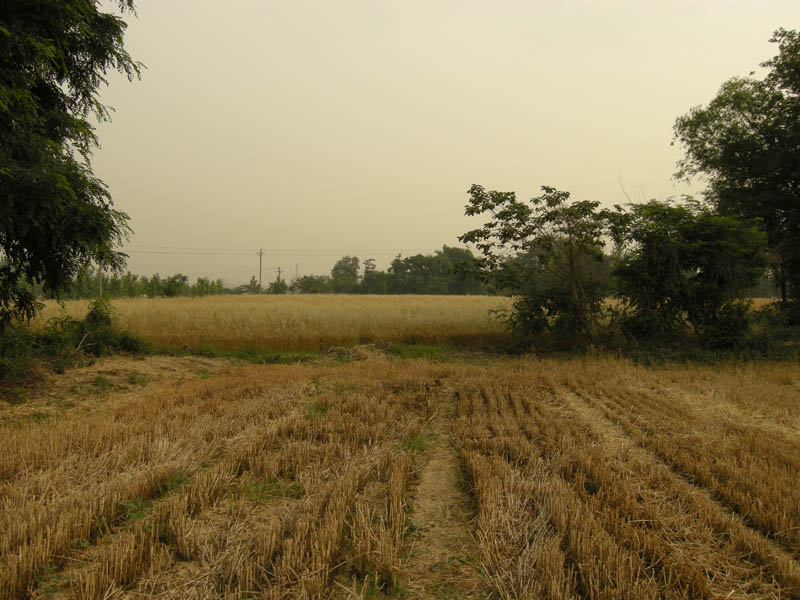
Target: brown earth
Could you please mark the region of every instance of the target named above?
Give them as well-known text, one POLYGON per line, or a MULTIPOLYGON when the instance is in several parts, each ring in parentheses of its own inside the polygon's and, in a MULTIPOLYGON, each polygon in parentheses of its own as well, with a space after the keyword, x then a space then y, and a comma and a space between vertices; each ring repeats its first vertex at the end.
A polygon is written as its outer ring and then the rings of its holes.
POLYGON ((466 490, 459 461, 452 443, 450 425, 454 410, 453 402, 440 405, 447 411, 446 415, 439 414, 430 423, 430 445, 426 451, 427 459, 419 474, 417 487, 412 493, 412 510, 410 518, 415 533, 408 539, 409 553, 404 565, 403 586, 409 597, 426 599, 488 598, 489 594, 480 577, 476 558, 478 554, 475 541, 471 534, 473 527, 474 507, 466 490))

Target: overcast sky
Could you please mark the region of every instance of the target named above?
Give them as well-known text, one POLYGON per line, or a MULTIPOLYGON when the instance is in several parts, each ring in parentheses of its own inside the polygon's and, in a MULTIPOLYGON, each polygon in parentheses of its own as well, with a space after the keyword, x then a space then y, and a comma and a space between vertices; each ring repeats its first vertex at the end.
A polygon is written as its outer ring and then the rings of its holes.
POLYGON ((778 51, 768 41, 774 29, 800 26, 800 2, 794 0, 567 0, 560 1, 418 0, 137 0, 138 18, 130 17, 126 45, 133 57, 147 65, 138 83, 112 76, 101 98, 116 109, 112 122, 98 127, 102 147, 93 160, 94 172, 109 185, 117 208, 129 213, 134 234, 126 247, 131 272, 220 277, 235 285, 258 273, 258 248, 265 248, 263 281, 274 280, 277 266, 289 275, 326 273, 343 254, 374 258, 383 270, 397 253, 407 255, 457 244, 457 236, 482 222, 462 216, 469 186, 474 183, 530 198, 545 184, 570 191, 575 199, 599 200, 605 205, 627 202, 620 180, 632 199, 661 198, 699 190, 671 180, 681 148, 671 145, 673 121, 693 106, 709 102, 725 79, 746 75, 778 51))

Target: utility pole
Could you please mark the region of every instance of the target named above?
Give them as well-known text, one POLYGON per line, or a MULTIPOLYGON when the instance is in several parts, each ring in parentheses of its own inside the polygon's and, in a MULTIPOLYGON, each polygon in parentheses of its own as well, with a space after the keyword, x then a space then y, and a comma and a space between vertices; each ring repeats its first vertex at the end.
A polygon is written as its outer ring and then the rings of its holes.
POLYGON ((281 266, 274 270, 276 270, 278 274, 278 276, 277 278, 279 282, 281 279, 281 273, 282 271, 281 266))
POLYGON ((260 250, 256 253, 259 255, 259 294, 263 293, 262 292, 262 258, 264 253, 264 249, 258 249, 260 250))
POLYGON ((103 260, 101 259, 98 263, 98 298, 102 299, 102 290, 103 268, 103 260))

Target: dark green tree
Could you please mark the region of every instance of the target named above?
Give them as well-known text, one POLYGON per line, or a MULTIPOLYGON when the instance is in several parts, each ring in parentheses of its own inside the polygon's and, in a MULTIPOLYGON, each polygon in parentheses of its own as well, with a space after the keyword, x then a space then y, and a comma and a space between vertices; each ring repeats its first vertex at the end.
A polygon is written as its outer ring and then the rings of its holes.
POLYGON ((335 293, 354 293, 358 291, 360 262, 358 257, 352 256, 344 256, 336 262, 331 272, 330 281, 331 290, 335 293))
POLYGON ((239 286, 243 288, 242 293, 253 294, 259 294, 261 291, 261 287, 258 280, 254 274, 249 281, 245 286, 239 286))
POLYGON ((179 273, 168 277, 164 282, 162 294, 167 297, 185 296, 190 295, 191 289, 188 282, 189 280, 188 276, 179 273))
MULTIPOLYGON (((406 257, 397 256, 392 262, 385 278, 389 293, 400 294, 468 294, 485 293, 486 289, 481 279, 482 275, 479 262, 468 249, 444 246, 432 255, 419 254, 406 257)), ((365 274, 362 286, 366 285, 367 275, 365 274)))
POLYGON ((74 299, 89 298, 96 297, 98 292, 98 287, 96 281, 96 274, 93 270, 90 265, 84 265, 75 275, 68 289, 64 292, 64 297, 74 299))
MULTIPOLYGON (((138 76, 140 67, 127 53, 122 42, 126 24, 120 16, 102 11, 100 0, 2 0, 0 10, 0 327, 13 319, 32 318, 38 306, 25 282, 41 282, 47 294, 57 295, 89 260, 102 262, 106 269, 117 270, 123 266, 125 256, 114 249, 128 234, 127 215, 114 209, 107 187, 93 173, 88 159, 98 142, 90 116, 100 121, 108 119, 109 109, 100 102, 98 93, 108 71, 117 70, 132 79, 138 76)), ((133 0, 119 0, 120 15, 134 11, 133 0)))
POLYGON ((446 294, 450 273, 450 264, 439 256, 418 254, 404 258, 398 257, 393 260, 389 269, 389 292, 399 294, 446 294))
POLYGON ((282 279, 279 278, 272 282, 268 286, 267 293, 272 294, 285 294, 289 292, 289 285, 282 279))
POLYGON ((621 325, 628 336, 639 341, 669 342, 682 337, 689 323, 697 336, 709 346, 733 346, 741 340, 748 327, 748 305, 742 299, 746 290, 757 283, 764 271, 765 235, 759 230, 758 223, 720 215, 688 198, 683 205, 654 201, 606 212, 610 228, 621 257, 613 269, 617 293, 626 305, 621 325))
POLYGON ((675 122, 675 139, 685 147, 686 157, 679 162, 676 177, 690 179, 699 174, 707 177, 708 187, 706 197, 720 214, 759 219, 770 248, 777 258, 774 273, 783 298, 800 296, 800 36, 799 32, 778 29, 771 40, 778 45, 778 55, 763 64, 769 71, 764 79, 734 78, 724 83, 717 95, 707 106, 696 107, 675 122))
POLYGON ((220 295, 225 293, 224 283, 221 279, 213 280, 207 278, 199 277, 191 290, 194 296, 220 295))
POLYGON ((530 340, 532 335, 549 330, 570 338, 577 334, 591 342, 601 310, 606 288, 601 266, 604 258, 602 238, 604 221, 598 209, 599 203, 590 201, 569 202, 569 193, 546 186, 542 187, 543 194, 530 200, 528 204, 518 201, 514 192, 486 191, 482 186, 474 185, 469 190, 470 198, 465 210, 468 216, 488 214, 490 219, 483 227, 470 231, 459 237, 461 242, 474 244, 482 255, 485 267, 494 277, 496 286, 508 291, 516 297, 507 323, 524 339, 530 340))
POLYGON ((300 277, 291 284, 290 289, 291 293, 312 294, 321 294, 330 293, 331 290, 329 277, 322 275, 306 275, 300 277))
POLYGON ((481 264, 469 249, 452 247, 444 245, 441 251, 437 251, 436 255, 448 265, 448 272, 447 293, 461 295, 486 293, 486 287, 482 279, 481 264))
POLYGON ((384 294, 388 293, 388 278, 386 273, 377 270, 374 258, 367 258, 363 264, 363 275, 359 290, 361 293, 370 294, 384 294))
POLYGON ((141 295, 140 288, 140 279, 137 275, 133 274, 128 271, 120 278, 121 286, 120 284, 121 296, 126 297, 135 297, 141 295))

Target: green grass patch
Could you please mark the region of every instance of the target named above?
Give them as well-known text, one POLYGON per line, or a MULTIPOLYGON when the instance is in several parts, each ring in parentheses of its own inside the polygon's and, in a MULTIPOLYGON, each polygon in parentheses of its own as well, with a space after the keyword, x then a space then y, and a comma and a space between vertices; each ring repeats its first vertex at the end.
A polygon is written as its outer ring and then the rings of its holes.
POLYGON ((281 480, 269 480, 261 478, 245 478, 242 488, 242 495, 257 504, 261 504, 277 498, 298 498, 301 494, 301 489, 298 483, 294 481, 289 482, 281 480))
POLYGON ((309 405, 307 409, 307 415, 309 419, 320 419, 324 417, 328 412, 330 408, 329 404, 326 402, 314 402, 309 405))
POLYGON ((209 379, 213 377, 213 373, 207 368, 205 366, 194 371, 198 376, 201 379, 209 379))
POLYGON ((27 390, 25 388, 18 386, 14 386, 7 390, 2 395, 3 399, 10 404, 15 405, 25 404, 29 399, 27 390))
POLYGON ((374 600, 389 599, 404 600, 407 596, 399 581, 392 582, 390 574, 369 571, 360 578, 357 573, 358 580, 355 590, 348 590, 354 597, 366 600, 374 600))
POLYGON ((167 480, 159 485, 157 489, 157 496, 162 496, 182 486, 189 481, 189 477, 187 475, 179 473, 173 473, 167 480))
POLYGON ((34 411, 29 413, 24 416, 24 419, 29 422, 42 422, 50 418, 49 414, 38 411, 34 411))
POLYGON ((96 387, 99 391, 103 391, 103 392, 111 390, 113 386, 112 382, 107 378, 101 375, 97 375, 92 382, 92 385, 96 387))
POLYGON ((137 497, 127 501, 119 503, 120 513, 118 520, 119 523, 125 523, 129 524, 143 518, 152 505, 152 501, 137 497))
POLYGON ((426 429, 414 435, 403 440, 400 444, 399 449, 404 452, 423 452, 427 450, 436 438, 436 434, 426 429))
POLYGON ((388 351, 389 356, 401 359, 423 359, 435 361, 450 361, 456 358, 458 349, 452 346, 415 344, 400 343, 398 344, 392 344, 388 351))
POLYGON ((356 391, 359 387, 353 384, 349 385, 342 384, 341 382, 337 382, 334 386, 334 393, 337 395, 342 395, 351 392, 356 391))
POLYGON ((71 538, 70 543, 70 547, 75 548, 79 548, 85 550, 92 546, 92 542, 85 538, 71 538))
POLYGON ((153 353, 175 356, 199 356, 211 358, 225 358, 236 359, 255 364, 288 364, 308 362, 321 358, 325 353, 318 351, 285 351, 248 347, 236 350, 220 350, 211 345, 204 345, 195 347, 158 346, 153 353))
POLYGON ((37 590, 42 594, 48 596, 59 592, 61 584, 63 583, 64 578, 58 574, 58 566, 51 564, 46 564, 42 566, 40 573, 36 577, 34 581, 37 590))
POLYGON ((184 485, 189 479, 188 475, 178 472, 171 474, 168 478, 160 482, 152 491, 152 496, 148 498, 136 497, 130 500, 118 503, 119 512, 114 522, 118 525, 124 525, 128 527, 134 522, 144 517, 152 507, 155 499, 159 499, 184 485))
POLYGON ((133 385, 139 385, 143 386, 147 384, 148 380, 146 376, 137 372, 133 372, 127 375, 126 380, 128 384, 133 385))

